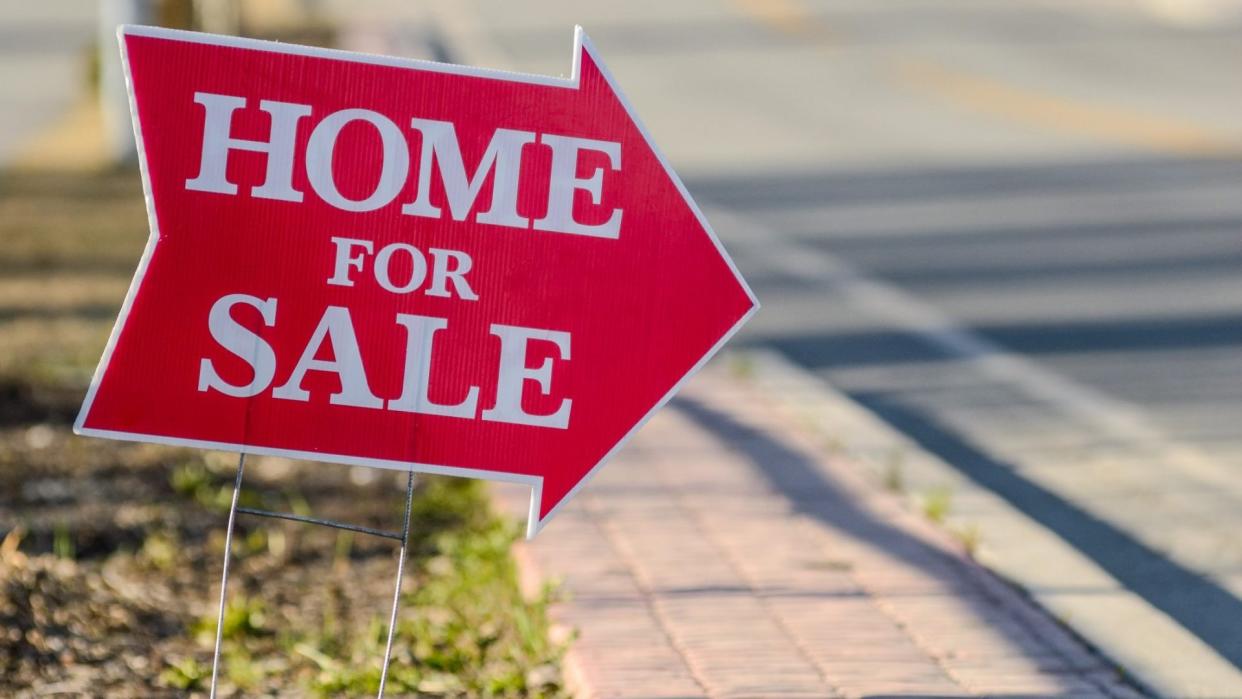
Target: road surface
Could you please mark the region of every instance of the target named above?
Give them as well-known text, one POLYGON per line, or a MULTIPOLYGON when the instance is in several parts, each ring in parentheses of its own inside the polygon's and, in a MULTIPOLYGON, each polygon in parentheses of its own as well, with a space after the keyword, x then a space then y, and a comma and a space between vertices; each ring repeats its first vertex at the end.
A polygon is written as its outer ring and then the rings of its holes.
POLYGON ((542 3, 538 9, 489 0, 476 2, 479 14, 452 18, 513 68, 552 75, 568 72, 571 24, 583 23, 659 143, 700 201, 766 307, 739 340, 778 350, 851 396, 1067 541, 1237 667, 1242 664, 1242 308, 1242 24, 1227 18, 1199 23, 1172 22, 1132 3, 748 0, 733 2, 542 3))

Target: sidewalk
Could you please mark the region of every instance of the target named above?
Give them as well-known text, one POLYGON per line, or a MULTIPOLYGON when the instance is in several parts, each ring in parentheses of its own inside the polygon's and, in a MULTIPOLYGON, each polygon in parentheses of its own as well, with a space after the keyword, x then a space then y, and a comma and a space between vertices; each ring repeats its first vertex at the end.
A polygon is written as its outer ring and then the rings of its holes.
MULTIPOLYGON (((970 561, 957 543, 905 508, 895 496, 876 490, 804 435, 778 420, 763 394, 729 372, 727 360, 715 362, 649 423, 536 540, 518 551, 527 585, 559 580, 566 600, 552 609, 555 622, 578 632, 566 661, 567 683, 577 697, 1004 697, 1138 697, 1105 660, 1089 650, 1016 592, 970 561)), ((526 490, 498 489, 500 503, 522 517, 528 505, 526 490)))

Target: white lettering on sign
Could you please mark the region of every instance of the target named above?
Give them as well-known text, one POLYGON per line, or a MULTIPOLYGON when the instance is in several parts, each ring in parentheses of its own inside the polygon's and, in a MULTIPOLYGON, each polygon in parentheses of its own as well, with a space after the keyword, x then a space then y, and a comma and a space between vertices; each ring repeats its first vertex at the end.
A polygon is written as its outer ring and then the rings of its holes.
POLYGON ((339 379, 342 390, 331 395, 329 401, 335 405, 372 408, 383 408, 383 401, 371 392, 350 314, 347 308, 329 305, 286 383, 276 388, 272 394, 274 398, 306 402, 310 399, 309 393, 301 385, 307 373, 312 370, 335 373, 339 379), (317 358, 325 341, 330 343, 333 359, 327 360, 317 358))
POLYGON ((371 211, 387 205, 399 194, 408 176, 409 155, 402 131, 391 120, 373 111, 362 109, 346 109, 332 113, 317 125, 312 132, 306 150, 306 171, 308 179, 316 193, 325 201, 336 208, 353 212, 371 211), (337 139, 344 126, 356 120, 370 124, 379 133, 382 149, 381 170, 374 191, 363 199, 353 200, 343 196, 336 186, 333 165, 337 139))
POLYGON ((438 165, 453 220, 464 220, 480 191, 489 170, 494 169, 491 208, 478 214, 477 222, 519 228, 528 228, 529 220, 518 215, 517 206, 522 146, 535 141, 535 133, 505 129, 496 130, 472 178, 467 180, 456 132, 453 123, 414 118, 410 124, 422 133, 418 193, 415 201, 402 207, 402 213, 429 218, 440 218, 441 210, 430 203, 433 158, 438 165))
POLYGON ((374 248, 371 241, 332 236, 331 241, 336 247, 334 274, 327 280, 327 284, 340 286, 353 287, 353 281, 350 275, 350 269, 362 271, 364 258, 361 254, 353 257, 352 252, 354 247, 362 248, 367 253, 372 253, 374 248))
POLYGON ((205 358, 200 361, 198 391, 203 392, 213 389, 232 397, 245 398, 252 397, 264 391, 275 376, 276 362, 274 351, 267 342, 234 320, 231 315, 234 305, 245 304, 258 309, 266 326, 274 326, 277 302, 275 298, 264 299, 242 294, 231 294, 218 299, 209 311, 208 326, 212 337, 225 349, 248 363, 253 371, 253 377, 250 383, 243 385, 228 384, 218 375, 211 360, 205 358))
POLYGON ((397 314, 397 322, 407 329, 407 346, 402 395, 395 400, 390 400, 387 405, 390 410, 473 419, 475 415, 479 390, 475 385, 470 387, 465 398, 455 405, 434 404, 429 397, 429 392, 433 344, 435 334, 448 326, 446 319, 406 314, 397 314))
POLYGON ((443 297, 448 297, 452 295, 448 290, 447 285, 450 281, 458 297, 467 300, 477 300, 478 297, 466 281, 465 276, 472 268, 472 260, 466 253, 453 250, 431 248, 429 251, 433 257, 432 280, 431 286, 426 293, 430 296, 443 297))
MULTIPOLYGON (((375 257, 374 276, 380 287, 394 294, 411 293, 421 288, 427 277, 427 258, 417 247, 404 243, 392 243, 380 249, 375 257), (398 252, 411 261, 410 278, 403 281, 393 279, 391 265, 398 252)), ((431 257, 431 282, 425 293, 429 296, 449 298, 455 295, 464 300, 479 300, 466 278, 473 266, 472 258, 463 251, 431 248, 427 250, 431 257)), ((331 241, 336 247, 333 274, 326 283, 330 285, 350 287, 355 286, 351 270, 362 271, 366 262, 365 254, 373 253, 374 246, 371 241, 332 236, 331 241), (363 251, 355 254, 355 250, 363 251)))
POLYGON ((546 415, 535 415, 525 412, 522 407, 522 398, 526 381, 531 380, 538 384, 543 394, 547 395, 551 389, 552 358, 548 356, 538 368, 527 368, 526 362, 530 341, 535 340, 549 341, 556 346, 562 360, 570 359, 570 334, 565 332, 527 328, 497 324, 492 324, 491 333, 501 339, 502 346, 495 407, 483 412, 483 420, 567 429, 572 400, 565 398, 554 413, 546 415))
POLYGON ((204 106, 205 115, 199 175, 185 182, 188 190, 235 195, 238 187, 226 179, 227 154, 233 149, 267 153, 266 177, 262 186, 252 189, 251 195, 255 197, 295 202, 302 202, 303 194, 291 187, 297 123, 300 119, 311 114, 310 106, 264 100, 260 102, 260 109, 270 114, 271 128, 268 142, 231 138, 231 125, 234 112, 245 105, 246 100, 239 97, 196 92, 194 96, 195 102, 204 106))
MULTIPOLYGON (((401 206, 401 214, 440 219, 444 211, 431 201, 433 171, 438 171, 452 219, 467 220, 490 174, 492 182, 490 207, 474 214, 476 222, 521 229, 532 229, 532 221, 517 210, 525 147, 537 144, 551 149, 547 212, 533 223, 534 230, 618 239, 623 210, 612 208, 602 224, 585 224, 575 218, 575 196, 580 190, 589 194, 592 205, 602 205, 605 169, 598 166, 588 177, 577 176, 583 151, 605 154, 612 172, 621 172, 621 146, 615 142, 501 128, 496 128, 473 174, 467 174, 454 123, 413 117, 409 126, 422 135, 415 198, 401 206)), ((313 126, 304 155, 305 170, 312 189, 326 204, 352 213, 374 211, 392 203, 405 188, 409 180, 410 151, 405 132, 388 117, 367 109, 344 109, 329 114, 313 126), (373 190, 360 200, 346 197, 339 190, 332 170, 340 132, 352 122, 364 122, 379 139, 382 159, 373 190)), ((311 106, 266 100, 259 101, 259 109, 269 114, 270 128, 267 141, 238 139, 232 136, 233 116, 248 103, 243 97, 196 92, 193 100, 205 110, 199 173, 184 184, 188 190, 238 196, 238 186, 227 178, 228 155, 238 149, 266 154, 266 175, 263 184, 250 190, 250 196, 302 203, 304 194, 292 185, 298 127, 303 118, 313 115, 311 106)))
POLYGON ((402 294, 409 293, 420 287, 425 279, 427 270, 426 260, 422 253, 414 246, 403 243, 393 243, 381 249, 376 258, 375 277, 380 286, 391 293, 402 294), (400 285, 394 284, 390 275, 390 264, 392 257, 396 252, 405 252, 411 260, 412 267, 409 280, 400 285))
POLYGON ((535 222, 535 229, 615 239, 619 237, 622 212, 618 209, 613 210, 608 221, 597 225, 585 225, 573 220, 573 205, 576 191, 581 190, 589 193, 594 204, 600 204, 603 181, 603 171, 598 167, 591 176, 585 179, 577 177, 579 155, 582 150, 598 151, 607 155, 612 170, 620 170, 620 147, 619 143, 544 134, 540 141, 550 146, 553 152, 548 207, 545 217, 535 222))
MULTIPOLYGON (((553 357, 546 357, 536 369, 526 366, 532 342, 550 342, 556 347, 561 361, 570 360, 570 333, 492 323, 490 332, 501 342, 494 406, 478 413, 480 388, 469 386, 463 399, 455 404, 434 403, 430 398, 432 358, 436 334, 448 328, 448 319, 397 313, 396 324, 405 328, 406 346, 400 396, 386 401, 372 393, 366 367, 348 308, 328 306, 285 382, 271 391, 274 398, 303 402, 311 401, 310 392, 302 386, 307 374, 315 370, 336 375, 341 389, 329 396, 330 404, 413 413, 563 429, 568 429, 572 400, 566 397, 551 414, 527 413, 522 404, 528 382, 536 383, 543 396, 552 392, 553 357), (328 344, 333 359, 319 359, 328 344)), ((199 392, 215 390, 232 397, 249 398, 268 390, 277 372, 276 353, 268 342, 233 319, 232 308, 244 304, 259 309, 264 325, 275 326, 277 299, 263 299, 243 294, 229 294, 216 301, 209 314, 208 327, 215 342, 248 364, 254 374, 249 384, 232 385, 218 375, 210 358, 200 359, 199 392)))

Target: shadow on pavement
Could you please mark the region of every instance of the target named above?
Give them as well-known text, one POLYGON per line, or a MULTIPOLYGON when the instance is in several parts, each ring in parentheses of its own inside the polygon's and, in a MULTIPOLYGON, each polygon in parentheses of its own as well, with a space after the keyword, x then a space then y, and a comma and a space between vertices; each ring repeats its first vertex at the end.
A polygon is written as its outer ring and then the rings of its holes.
MULTIPOLYGON (((1107 157, 1079 160, 829 170, 690 178, 691 191, 761 225, 735 235, 771 234, 771 242, 737 238, 738 262, 765 303, 765 315, 745 338, 748 343, 777 349, 801 366, 813 370, 977 483, 995 492, 1089 557, 1132 590, 1242 669, 1242 602, 1206 574, 1229 563, 1187 566, 1142 543, 1139 536, 1176 524, 1177 510, 1125 511, 1145 523, 1124 529, 1033 481, 1013 464, 979 444, 982 438, 1020 441, 1024 419, 1067 422, 1058 410, 1015 388, 973 379, 960 347, 947 348, 928 333, 906 331, 900 315, 928 305, 973 333, 1082 385, 1135 405, 1193 447, 1235 448, 1237 431, 1242 321, 1237 304, 1242 276, 1242 209, 1228 193, 1242 186, 1242 157, 1107 157), (917 301, 890 318, 850 299, 833 275, 785 274, 762 255, 783 238, 799 243, 797 250, 825 253, 917 301), (980 421, 1007 413, 968 436, 953 426, 953 416, 980 421)), ((1082 444, 1097 437, 1089 426, 1056 433, 1082 444)), ((1169 488, 1178 486, 1182 474, 1168 470, 1169 488)), ((1213 537, 1235 524, 1222 516, 1213 537)))
MULTIPOLYGON (((797 511, 851 537, 865 546, 919 570, 943 584, 944 588, 931 593, 960 595, 970 601, 969 609, 1001 604, 966 569, 969 564, 883 521, 856 505, 852 498, 823 474, 815 463, 802 453, 773 438, 760 429, 748 425, 693 398, 679 396, 672 401, 671 406, 746 458, 772 487, 790 500, 797 511)), ((1005 612, 1004 620, 998 624, 998 617, 981 615, 961 621, 962 626, 985 625, 1008 639, 1007 647, 994 649, 997 653, 1038 659, 1041 664, 1058 661, 1047 659, 1048 646, 1032 648, 1032 631, 1019 615, 1005 612)), ((951 699, 947 696, 916 695, 929 699, 951 699)), ((1002 699, 1020 699, 1015 695, 1001 694, 1002 699)), ((1076 677, 1066 664, 1066 678, 1076 677)), ((875 695, 870 699, 882 699, 883 695, 875 695)), ((1046 699, 1057 695, 1043 694, 1046 699)))
POLYGON ((1242 180, 1242 157, 1198 158, 1119 158, 1060 162, 858 170, 774 172, 743 176, 687 176, 687 186, 696 197, 742 211, 776 211, 811 204, 832 206, 858 204, 886 204, 896 202, 933 202, 950 198, 987 197, 1010 194, 1039 195, 1090 192, 1101 194, 1228 185, 1242 180))
MULTIPOLYGON (((979 324, 972 327, 972 331, 1017 352, 1032 355, 1120 351, 1148 353, 1182 349, 1228 348, 1242 346, 1242 315, 1220 314, 1210 316, 1113 319, 1078 321, 979 324)), ((818 369, 890 364, 896 362, 927 362, 964 359, 961 354, 951 354, 922 340, 918 335, 898 330, 871 330, 852 332, 817 332, 786 335, 763 343, 777 348, 805 368, 818 369)))
POLYGON ((943 427, 927 414, 882 395, 853 395, 854 398, 981 486, 997 494, 1089 557, 1129 589, 1174 619, 1235 665, 1242 667, 1242 602, 1211 580, 1182 566, 1141 543, 1126 533, 1023 477, 1011 465, 995 460, 950 429, 943 427))

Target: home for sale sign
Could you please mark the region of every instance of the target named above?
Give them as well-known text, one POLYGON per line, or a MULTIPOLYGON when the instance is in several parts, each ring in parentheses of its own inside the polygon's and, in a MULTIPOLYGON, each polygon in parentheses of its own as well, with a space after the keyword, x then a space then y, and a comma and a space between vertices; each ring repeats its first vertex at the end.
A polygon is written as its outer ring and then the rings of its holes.
POLYGON ((556 79, 143 27, 120 30, 153 234, 76 424, 79 434, 523 482, 533 486, 530 534, 758 308, 754 298, 679 180, 660 156, 585 36, 578 32, 572 78, 556 79))

